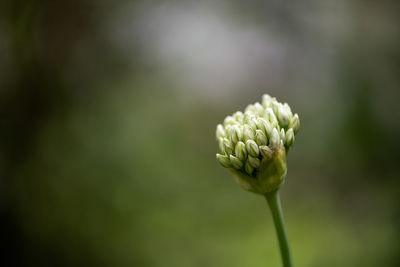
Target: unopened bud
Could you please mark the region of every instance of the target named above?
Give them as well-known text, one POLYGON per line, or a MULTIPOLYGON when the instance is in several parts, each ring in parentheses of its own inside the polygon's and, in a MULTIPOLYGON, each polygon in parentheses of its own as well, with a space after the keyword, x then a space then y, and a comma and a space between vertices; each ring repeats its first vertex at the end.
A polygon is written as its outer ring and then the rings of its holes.
POLYGON ((245 144, 241 141, 240 141, 236 144, 235 151, 235 155, 242 161, 244 161, 245 160, 247 156, 247 152, 245 144))
POLYGON ((239 112, 235 112, 233 115, 233 118, 238 122, 242 123, 243 121, 243 113, 241 111, 237 111, 239 112))
POLYGON ((253 167, 254 168, 258 168, 260 165, 260 161, 259 159, 255 157, 249 156, 248 159, 249 165, 253 167))
POLYGON ((285 140, 285 130, 282 128, 280 132, 280 136, 281 140, 285 140))
POLYGON ((245 169, 246 173, 248 173, 249 175, 253 175, 252 174, 254 170, 254 168, 250 165, 248 161, 246 161, 245 165, 245 169))
POLYGON ((288 148, 289 147, 293 144, 295 136, 294 138, 294 132, 292 128, 290 128, 286 133, 285 144, 288 148))
POLYGON ((292 118, 289 124, 289 128, 293 128, 294 133, 296 134, 298 131, 300 127, 300 122, 298 114, 296 112, 292 118))
POLYGON ((259 130, 256 130, 256 134, 255 139, 256 143, 260 146, 261 145, 267 145, 268 140, 266 136, 263 131, 259 130))
POLYGON ((249 140, 253 140, 255 137, 255 131, 250 126, 246 125, 244 125, 243 130, 243 140, 245 141, 251 139, 249 140))
POLYGON ((239 141, 242 140, 243 136, 243 135, 242 131, 240 127, 236 125, 234 125, 231 129, 231 139, 234 144, 235 144, 239 141))
POLYGON ((218 124, 217 126, 216 133, 217 139, 225 137, 225 133, 226 134, 223 126, 221 125, 223 124, 218 124))
POLYGON ((260 152, 264 159, 265 158, 270 158, 272 156, 273 152, 268 146, 260 146, 259 148, 260 152))
POLYGON ((280 143, 280 139, 279 134, 276 128, 275 127, 272 131, 272 134, 269 141, 269 146, 273 149, 275 149, 279 147, 280 143))
POLYGON ((232 154, 233 150, 233 144, 226 138, 223 139, 224 149, 225 153, 228 155, 232 154))
POLYGON ((225 155, 217 154, 216 153, 216 157, 218 161, 223 167, 230 168, 232 167, 229 157, 225 155))
POLYGON ((290 118, 289 116, 289 112, 287 110, 284 105, 280 104, 278 104, 277 109, 277 117, 281 127, 285 127, 288 126, 290 118))
POLYGON ((220 153, 225 153, 224 140, 221 136, 219 139, 218 137, 218 145, 220 153))
POLYGON ((270 123, 270 122, 265 119, 261 118, 259 118, 259 120, 262 126, 262 128, 266 134, 267 136, 271 135, 272 127, 270 123))
POLYGON ((259 153, 259 149, 257 143, 252 140, 247 140, 246 143, 246 147, 248 154, 254 157, 258 157, 259 153))
POLYGON ((230 155, 230 161, 233 167, 239 170, 243 167, 243 162, 238 158, 232 155, 230 155))

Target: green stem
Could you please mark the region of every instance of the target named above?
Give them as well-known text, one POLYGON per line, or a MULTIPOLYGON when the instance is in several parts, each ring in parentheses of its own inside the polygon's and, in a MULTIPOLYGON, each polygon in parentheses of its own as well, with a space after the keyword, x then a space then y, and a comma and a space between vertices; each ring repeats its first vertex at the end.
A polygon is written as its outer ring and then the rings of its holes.
POLYGON ((290 251, 287 233, 286 230, 281 206, 279 194, 278 190, 271 192, 264 195, 269 205, 272 215, 277 235, 279 243, 280 249, 283 265, 283 267, 293 267, 293 264, 290 251))

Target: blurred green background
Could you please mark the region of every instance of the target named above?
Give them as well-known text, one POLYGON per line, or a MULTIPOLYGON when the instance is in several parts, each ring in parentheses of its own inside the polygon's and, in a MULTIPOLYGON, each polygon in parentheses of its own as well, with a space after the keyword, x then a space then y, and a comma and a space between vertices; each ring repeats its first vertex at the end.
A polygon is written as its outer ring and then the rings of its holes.
POLYGON ((0 208, 3 251, 2 266, 253 266, 280 266, 280 257, 270 214, 263 198, 243 191, 216 161, 215 126, 227 115, 261 99, 262 94, 267 93, 290 105, 300 115, 302 126, 288 158, 288 176, 281 193, 294 260, 297 266, 400 266, 400 169, 400 114, 398 106, 400 94, 400 6, 398 1, 320 1, 316 0, 294 1, 95 1, 5 0, 0 3, 0 101, 1 115, 0 148, 0 208))

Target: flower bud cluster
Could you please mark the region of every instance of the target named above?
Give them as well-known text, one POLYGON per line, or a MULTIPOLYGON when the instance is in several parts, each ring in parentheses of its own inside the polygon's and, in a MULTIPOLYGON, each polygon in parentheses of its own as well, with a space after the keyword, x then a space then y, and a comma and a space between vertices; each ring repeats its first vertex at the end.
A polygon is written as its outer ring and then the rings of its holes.
POLYGON ((244 112, 239 111, 225 118, 223 123, 218 125, 216 131, 216 135, 219 147, 219 152, 216 156, 220 164, 227 168, 232 168, 242 172, 247 175, 255 177, 262 161, 266 159, 272 158, 275 152, 284 147, 286 152, 294 142, 295 135, 299 130, 300 125, 299 116, 292 113, 290 106, 286 103, 282 104, 272 97, 266 94, 262 98, 262 103, 257 103, 247 106, 244 112))

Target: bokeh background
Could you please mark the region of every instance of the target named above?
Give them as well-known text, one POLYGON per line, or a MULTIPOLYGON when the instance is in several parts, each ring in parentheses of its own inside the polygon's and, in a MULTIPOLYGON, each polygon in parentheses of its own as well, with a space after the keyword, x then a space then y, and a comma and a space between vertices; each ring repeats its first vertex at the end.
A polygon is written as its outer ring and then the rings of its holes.
POLYGON ((400 152, 400 30, 399 1, 321 0, 287 1, 274 0, 264 1, 95 1, 5 0, 0 2, 0 201, 2 253, 2 266, 211 266, 280 266, 280 258, 272 221, 264 199, 241 190, 228 172, 216 162, 215 126, 227 115, 261 99, 262 94, 268 93, 291 105, 292 109, 300 115, 302 126, 288 160, 288 176, 281 195, 296 266, 400 266, 400 173, 399 168, 400 152))

